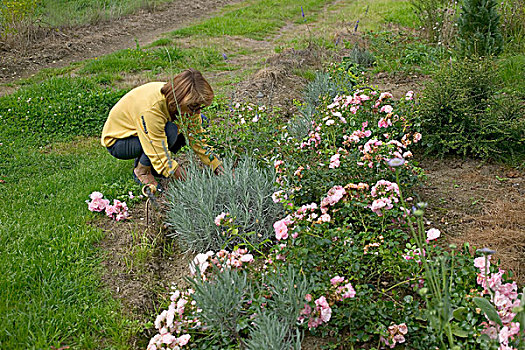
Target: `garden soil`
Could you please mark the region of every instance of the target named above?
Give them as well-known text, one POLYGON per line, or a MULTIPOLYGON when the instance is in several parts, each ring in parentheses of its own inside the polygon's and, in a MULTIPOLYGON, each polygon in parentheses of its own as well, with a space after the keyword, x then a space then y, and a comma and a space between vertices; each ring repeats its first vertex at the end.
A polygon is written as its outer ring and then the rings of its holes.
MULTIPOLYGON (((525 284, 525 174, 515 169, 473 160, 454 158, 435 159, 419 156, 420 164, 428 178, 416 191, 418 199, 430 203, 425 216, 429 226, 440 228, 448 243, 460 245, 469 241, 472 247, 487 247, 497 250, 495 258, 500 259, 502 268, 512 271, 520 284, 525 284)), ((167 206, 160 197, 158 209, 143 202, 131 208, 132 219, 126 222, 116 222, 101 218, 92 223, 106 232, 106 237, 99 245, 103 254, 104 282, 131 317, 142 324, 153 321, 162 304, 166 305, 172 281, 180 286, 184 285, 192 255, 181 253, 173 241, 167 238, 162 215, 167 206)), ((43 68, 64 66, 72 62, 98 56, 135 45, 135 39, 142 45, 149 43, 164 33, 189 23, 203 14, 207 15, 226 4, 237 2, 224 0, 196 0, 190 5, 184 1, 177 1, 154 12, 146 11, 111 22, 78 28, 64 28, 57 32, 40 32, 38 40, 19 47, 0 45, 0 84, 29 76, 43 68)), ((266 59, 263 68, 235 86, 232 96, 232 100, 248 100, 280 107, 285 115, 290 116, 295 112, 293 99, 299 99, 307 80, 292 73, 299 67, 317 69, 329 53, 313 46, 304 50, 285 50, 279 54, 273 54, 268 41, 255 42, 250 40, 249 45, 265 45, 266 59)), ((382 74, 371 78, 369 84, 393 93, 398 99, 408 90, 420 91, 424 77, 399 77, 382 74)), ((154 330, 150 328, 135 336, 131 348, 143 348, 154 330)), ((307 350, 319 349, 327 341, 313 337, 306 337, 303 348, 307 350)), ((244 68, 249 70, 253 60, 245 59, 244 68)), ((287 26, 285 30, 294 30, 293 26, 287 26)), ((342 51, 337 54, 343 57, 346 52, 342 51)))

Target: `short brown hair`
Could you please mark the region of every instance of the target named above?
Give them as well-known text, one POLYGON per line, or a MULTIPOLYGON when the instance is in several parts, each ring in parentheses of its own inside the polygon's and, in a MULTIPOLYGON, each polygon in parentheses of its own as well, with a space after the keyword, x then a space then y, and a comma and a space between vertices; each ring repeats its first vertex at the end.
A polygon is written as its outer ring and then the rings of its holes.
POLYGON ((168 82, 162 87, 161 92, 166 98, 169 112, 172 118, 178 115, 180 110, 181 105, 189 106, 192 105, 199 105, 208 106, 212 103, 214 96, 213 90, 208 82, 204 78, 201 73, 197 70, 191 68, 185 70, 174 77, 172 82, 168 82))

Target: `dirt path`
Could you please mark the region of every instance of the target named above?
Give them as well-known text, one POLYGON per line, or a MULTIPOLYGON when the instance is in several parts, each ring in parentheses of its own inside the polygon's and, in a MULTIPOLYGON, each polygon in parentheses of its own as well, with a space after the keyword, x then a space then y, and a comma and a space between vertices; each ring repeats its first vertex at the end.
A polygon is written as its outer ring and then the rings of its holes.
POLYGON ((22 42, 13 43, 6 41, 0 41, 0 83, 7 83, 22 78, 28 77, 44 68, 52 68, 63 67, 71 63, 107 54, 119 50, 131 47, 135 47, 137 42, 142 46, 147 44, 159 38, 163 34, 190 24, 195 21, 211 17, 220 9, 226 5, 240 2, 243 0, 196 0, 190 1, 176 0, 171 3, 160 6, 153 12, 146 10, 142 10, 135 14, 123 17, 117 20, 79 27, 63 28, 58 30, 40 29, 30 42, 22 42))

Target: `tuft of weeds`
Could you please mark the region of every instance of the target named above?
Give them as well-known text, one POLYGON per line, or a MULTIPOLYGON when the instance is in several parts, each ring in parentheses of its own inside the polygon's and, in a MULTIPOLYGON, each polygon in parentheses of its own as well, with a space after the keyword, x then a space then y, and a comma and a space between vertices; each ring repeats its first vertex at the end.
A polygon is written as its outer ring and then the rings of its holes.
POLYGON ((348 59, 352 62, 358 65, 366 68, 370 67, 374 65, 376 61, 376 59, 373 54, 366 49, 367 48, 362 48, 358 45, 356 44, 350 52, 348 56, 348 59))

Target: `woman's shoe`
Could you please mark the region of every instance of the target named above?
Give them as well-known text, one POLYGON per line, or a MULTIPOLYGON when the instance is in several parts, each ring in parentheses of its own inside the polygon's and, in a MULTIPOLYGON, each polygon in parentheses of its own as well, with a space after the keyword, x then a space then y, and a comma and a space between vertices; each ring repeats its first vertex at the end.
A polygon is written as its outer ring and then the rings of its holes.
POLYGON ((140 162, 137 162, 137 166, 132 171, 134 181, 142 186, 147 185, 152 185, 156 187, 157 191, 162 192, 162 187, 158 183, 153 175, 151 171, 151 167, 142 165, 140 162))

